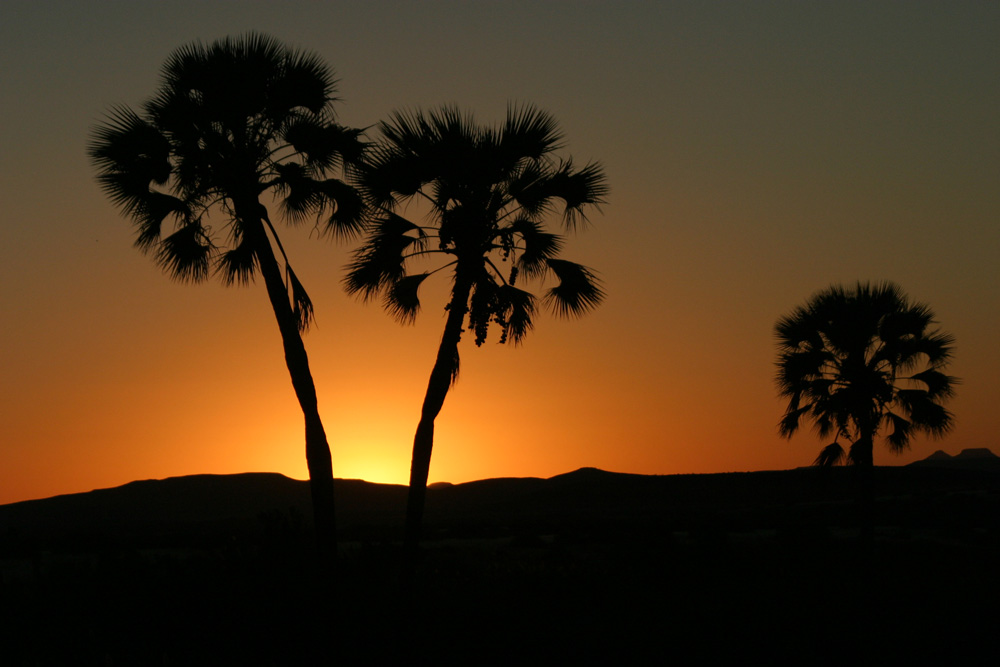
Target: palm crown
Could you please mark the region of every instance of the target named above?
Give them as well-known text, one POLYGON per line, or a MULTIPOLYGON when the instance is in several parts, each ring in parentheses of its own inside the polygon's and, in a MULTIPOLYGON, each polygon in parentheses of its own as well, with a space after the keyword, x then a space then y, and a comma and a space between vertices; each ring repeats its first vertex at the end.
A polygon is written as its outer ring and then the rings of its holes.
POLYGON ((780 394, 790 400, 778 430, 787 438, 797 430, 803 418, 813 420, 821 438, 834 434, 835 442, 823 449, 816 463, 827 465, 840 462, 846 457, 852 463, 871 464, 872 444, 877 434, 887 428, 886 443, 893 452, 905 450, 916 431, 940 436, 950 430, 954 418, 941 404, 952 395, 958 380, 942 372, 952 354, 953 337, 932 329, 933 314, 926 305, 911 303, 896 285, 889 283, 874 285, 859 283, 852 291, 836 285, 813 296, 808 303, 779 320, 775 328, 779 347, 777 381, 780 394), (842 438, 851 444, 846 454, 838 441, 842 438))
POLYGON ((485 342, 491 322, 501 327, 500 341, 521 342, 532 326, 537 297, 521 288, 519 280, 554 276, 557 281, 542 298, 559 315, 581 314, 599 303, 604 295, 594 274, 584 266, 557 258, 565 239, 544 229, 543 220, 556 210, 568 230, 585 220, 585 208, 601 204, 607 189, 602 171, 595 163, 576 168, 572 161, 552 157, 562 141, 553 118, 531 107, 509 108, 505 122, 498 127, 482 127, 452 107, 429 113, 397 113, 378 126, 383 139, 373 147, 359 178, 373 211, 364 244, 356 251, 344 283, 349 292, 371 298, 380 295, 387 310, 402 322, 413 321, 420 307, 418 288, 429 275, 449 267, 455 273, 450 308, 464 308, 477 344, 485 342), (402 203, 420 201, 428 213, 420 225, 397 213, 402 203), (443 255, 447 261, 432 270, 409 272, 410 261, 436 254, 443 255))
POLYGON ((301 330, 309 324, 313 305, 290 266, 266 210, 257 202, 268 191, 279 199, 286 218, 295 223, 312 214, 326 228, 342 234, 359 230, 363 203, 352 187, 325 174, 330 170, 356 163, 363 149, 359 131, 343 128, 333 121, 334 81, 329 70, 317 57, 289 50, 266 36, 252 34, 240 39, 227 38, 207 46, 196 44, 179 49, 164 64, 161 90, 137 112, 125 106, 116 107, 106 122, 95 130, 88 152, 99 171, 99 181, 108 194, 137 227, 136 247, 151 254, 174 279, 202 281, 215 271, 226 284, 251 282, 259 266, 261 247, 269 232, 284 259, 286 286, 301 330), (211 211, 222 212, 224 232, 208 225, 211 211), (261 235, 251 228, 263 222, 268 230, 261 235))

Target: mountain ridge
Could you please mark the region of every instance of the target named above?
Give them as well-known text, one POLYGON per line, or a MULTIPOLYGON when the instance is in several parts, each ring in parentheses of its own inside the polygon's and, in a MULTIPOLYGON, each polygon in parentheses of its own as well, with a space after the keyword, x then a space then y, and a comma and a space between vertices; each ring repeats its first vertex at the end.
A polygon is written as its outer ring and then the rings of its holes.
MULTIPOLYGON (((258 484, 308 485, 306 480, 298 480, 277 472, 244 472, 240 473, 200 473, 129 481, 121 485, 0 504, 0 508, 57 500, 61 498, 81 498, 118 490, 152 487, 163 484, 175 484, 186 485, 214 479, 247 480, 256 480, 258 484)), ((781 472, 785 471, 765 470, 736 472, 651 474, 616 472, 590 466, 586 466, 546 478, 530 476, 524 477, 490 477, 458 483, 440 481, 429 484, 428 489, 435 491, 472 485, 493 484, 516 480, 559 481, 588 479, 593 480, 606 479, 613 476, 623 478, 651 478, 732 475, 781 472)), ((876 466, 880 468, 889 468, 964 463, 971 467, 979 465, 988 468, 1000 463, 1000 457, 988 448, 963 448, 956 456, 938 449, 926 458, 901 466, 876 466)), ((374 482, 356 478, 335 478, 338 485, 368 485, 381 488, 407 488, 405 484, 374 482)), ((794 470, 811 469, 811 465, 794 470)))
MULTIPOLYGON (((676 475, 640 475, 586 467, 548 478, 496 478, 429 487, 425 520, 428 536, 604 529, 644 531, 649 525, 695 526, 707 521, 737 529, 809 522, 830 522, 857 498, 851 468, 676 475)), ((226 475, 200 474, 155 480, 137 480, 117 487, 0 505, 0 537, 16 535, 28 540, 118 539, 124 536, 143 543, 164 543, 173 540, 218 541, 284 525, 305 533, 311 516, 308 482, 291 479, 279 473, 238 473, 226 475)), ((878 490, 883 499, 910 498, 916 493, 946 495, 984 488, 1000 492, 999 459, 988 450, 942 460, 935 453, 921 465, 876 468, 878 490)), ((344 539, 397 539, 405 511, 407 487, 339 478, 336 485, 337 526, 344 539)))

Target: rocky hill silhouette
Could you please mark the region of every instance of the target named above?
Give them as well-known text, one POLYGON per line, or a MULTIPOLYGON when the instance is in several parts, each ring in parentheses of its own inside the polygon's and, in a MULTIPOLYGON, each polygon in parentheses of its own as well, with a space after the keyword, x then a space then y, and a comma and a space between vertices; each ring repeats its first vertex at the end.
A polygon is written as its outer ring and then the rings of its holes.
POLYGON ((988 448, 965 448, 958 455, 953 456, 941 450, 936 451, 925 459, 909 464, 918 467, 941 467, 957 469, 982 470, 989 470, 1000 471, 1000 458, 988 448))

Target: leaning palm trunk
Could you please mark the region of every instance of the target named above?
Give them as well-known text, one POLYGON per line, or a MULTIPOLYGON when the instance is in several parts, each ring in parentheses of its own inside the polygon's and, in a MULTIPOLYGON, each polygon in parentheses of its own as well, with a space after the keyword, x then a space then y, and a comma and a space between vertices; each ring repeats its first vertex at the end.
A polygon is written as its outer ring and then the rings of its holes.
POLYGON ((315 56, 289 49, 265 35, 253 34, 181 47, 165 62, 161 90, 137 112, 125 106, 115 107, 107 120, 96 127, 88 152, 99 172, 98 180, 111 199, 137 227, 136 247, 147 253, 176 281, 202 282, 214 274, 226 285, 251 284, 260 270, 280 330, 287 367, 305 420, 306 448, 320 557, 329 562, 336 554, 331 456, 317 407, 316 393, 301 336, 312 320, 312 302, 295 273, 259 197, 274 196, 289 223, 315 215, 318 226, 335 234, 349 236, 362 230, 365 204, 353 186, 330 176, 359 162, 365 149, 359 131, 337 125, 332 112, 335 84, 331 70, 315 56), (214 217, 224 232, 207 224, 214 217))
POLYGON ((325 432, 318 410, 318 401, 306 351, 298 327, 297 320, 288 300, 287 289, 271 245, 259 215, 255 219, 242 215, 247 233, 253 235, 253 243, 270 302, 280 329, 286 364, 305 422, 306 455, 318 550, 321 562, 328 563, 335 559, 337 549, 334 504, 334 486, 331 455, 325 432))
POLYGON ((456 279, 445 328, 425 395, 419 422, 414 439, 404 534, 404 556, 403 571, 404 585, 409 585, 415 569, 426 497, 426 490, 433 447, 434 423, 458 370, 458 348, 472 283, 469 279, 456 279))

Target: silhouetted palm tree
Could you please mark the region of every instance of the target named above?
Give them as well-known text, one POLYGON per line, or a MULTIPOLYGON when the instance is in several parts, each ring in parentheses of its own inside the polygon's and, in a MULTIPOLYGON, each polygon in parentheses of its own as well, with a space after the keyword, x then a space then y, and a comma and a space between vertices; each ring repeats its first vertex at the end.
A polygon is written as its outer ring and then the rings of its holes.
POLYGON ((565 238, 544 230, 543 223, 550 214, 560 214, 564 227, 571 230, 584 221, 587 208, 601 204, 608 188, 601 168, 593 162, 577 169, 571 160, 554 157, 562 139, 554 118, 531 107, 509 108, 505 122, 497 127, 482 126, 453 107, 431 112, 397 113, 378 126, 381 134, 359 176, 373 213, 364 244, 356 251, 344 284, 348 291, 369 299, 381 295, 383 305, 399 322, 413 322, 420 307, 418 288, 430 275, 447 269, 452 279, 445 328, 429 380, 414 441, 405 531, 407 561, 411 567, 419 537, 433 442, 434 422, 459 371, 459 343, 465 326, 473 332, 477 346, 485 342, 491 323, 500 329, 500 342, 520 343, 532 327, 537 297, 521 288, 522 280, 552 277, 557 281, 541 299, 560 316, 580 315, 600 303, 604 295, 594 274, 584 266, 557 258, 565 238), (411 261, 426 260, 438 254, 444 262, 418 272, 408 271, 411 261), (421 225, 397 214, 403 204, 424 213, 421 225))
POLYGON ((891 283, 872 285, 860 282, 851 290, 836 285, 814 295, 807 303, 776 323, 779 352, 777 382, 781 395, 790 399, 779 429, 782 436, 791 438, 804 418, 813 422, 821 438, 834 435, 834 442, 824 447, 815 461, 821 467, 846 461, 859 468, 861 501, 860 527, 863 541, 870 546, 874 535, 873 443, 880 432, 886 431, 885 442, 893 453, 907 449, 912 435, 921 432, 934 436, 944 435, 953 425, 953 416, 941 404, 952 396, 957 379, 942 372, 951 357, 953 337, 932 328, 934 315, 926 305, 911 303, 898 287, 891 283), (846 452, 840 442, 841 438, 850 445, 846 452))
POLYGON ((93 133, 89 153, 107 195, 137 227, 136 247, 152 256, 174 280, 200 282, 215 273, 225 284, 249 284, 260 271, 281 333, 287 367, 305 419, 306 451, 319 547, 323 558, 332 558, 336 552, 331 455, 318 410, 316 393, 301 335, 312 319, 313 304, 296 276, 263 203, 275 198, 288 221, 299 222, 315 215, 316 226, 342 236, 361 231, 363 203, 355 189, 328 174, 356 163, 364 152, 359 131, 336 125, 332 108, 335 81, 329 68, 316 56, 291 50, 265 35, 251 34, 206 45, 196 43, 177 50, 164 64, 160 91, 137 112, 119 105, 93 133))
POLYGON ((813 420, 821 438, 834 434, 834 442, 823 449, 816 462, 824 466, 844 461, 865 466, 873 465, 873 442, 880 431, 889 428, 884 441, 894 453, 907 449, 913 433, 922 432, 939 437, 951 429, 953 418, 941 404, 952 395, 957 379, 942 372, 951 357, 953 337, 930 329, 934 315, 926 305, 911 303, 898 287, 891 283, 872 285, 860 282, 852 291, 836 285, 819 293, 776 324, 779 352, 777 381, 781 395, 790 399, 779 433, 791 438, 803 418, 813 420), (851 444, 846 452, 840 444, 841 438, 851 444))

